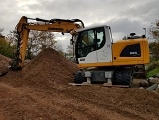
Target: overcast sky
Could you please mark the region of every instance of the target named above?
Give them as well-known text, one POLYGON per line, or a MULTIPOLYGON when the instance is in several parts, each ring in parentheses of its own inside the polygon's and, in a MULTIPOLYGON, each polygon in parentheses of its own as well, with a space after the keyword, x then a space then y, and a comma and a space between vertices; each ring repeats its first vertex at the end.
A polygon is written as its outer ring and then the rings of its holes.
MULTIPOLYGON (((39 17, 37 18, 50 19, 55 18, 68 19, 72 19, 77 18, 82 20, 85 24, 85 26, 89 26, 95 24, 103 24, 110 25, 110 26, 112 30, 113 38, 115 41, 124 37, 125 36, 129 35, 129 33, 134 32, 139 35, 144 34, 144 32, 143 28, 147 28, 150 27, 151 23, 156 21, 154 20, 159 19, 159 0, 3 0, 2 2, 1 0, 0 15, 0 28, 4 28, 4 30, 3 34, 7 35, 8 34, 10 30, 14 30, 15 27, 21 17, 21 16, 25 16, 34 18, 39 17)), ((67 45, 69 45, 69 43, 70 35, 67 35, 63 36, 60 34, 55 34, 55 35, 58 40, 62 45, 64 50, 66 49, 67 45)))

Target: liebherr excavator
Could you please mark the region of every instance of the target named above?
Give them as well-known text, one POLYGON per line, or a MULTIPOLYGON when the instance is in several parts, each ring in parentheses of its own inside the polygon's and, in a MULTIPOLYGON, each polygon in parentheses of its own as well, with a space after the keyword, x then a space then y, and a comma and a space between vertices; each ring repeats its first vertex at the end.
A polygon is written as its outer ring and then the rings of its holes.
POLYGON ((71 43, 75 45, 75 60, 80 70, 75 74, 74 83, 81 83, 87 81, 89 77, 90 83, 99 82, 107 83, 111 81, 113 85, 125 85, 131 87, 132 82, 133 78, 133 67, 136 65, 143 65, 149 63, 149 49, 148 42, 144 35, 140 36, 136 36, 135 34, 131 34, 131 36, 113 43, 111 31, 111 27, 106 25, 102 25, 91 27, 84 28, 84 24, 81 20, 77 19, 68 20, 64 19, 54 19, 48 20, 37 18, 28 18, 23 16, 17 25, 18 40, 17 45, 17 49, 15 54, 15 58, 11 64, 11 68, 16 69, 22 68, 24 63, 29 32, 30 30, 47 31, 55 32, 70 33, 72 36, 71 43), (37 22, 32 23, 27 20, 34 20, 37 22))

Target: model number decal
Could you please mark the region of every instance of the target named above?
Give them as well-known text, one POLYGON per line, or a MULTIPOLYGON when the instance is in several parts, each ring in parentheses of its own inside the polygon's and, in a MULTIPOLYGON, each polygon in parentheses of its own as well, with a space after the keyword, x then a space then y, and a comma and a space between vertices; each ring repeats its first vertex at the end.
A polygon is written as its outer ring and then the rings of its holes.
POLYGON ((130 55, 137 55, 137 52, 130 52, 130 55))

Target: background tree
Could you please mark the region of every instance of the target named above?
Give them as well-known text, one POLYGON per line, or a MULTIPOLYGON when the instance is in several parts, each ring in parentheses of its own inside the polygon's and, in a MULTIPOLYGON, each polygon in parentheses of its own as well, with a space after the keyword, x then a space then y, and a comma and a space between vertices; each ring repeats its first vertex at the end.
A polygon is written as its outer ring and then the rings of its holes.
POLYGON ((2 32, 5 30, 1 28, 0 29, 0 36, 3 36, 2 32))
POLYGON ((49 47, 54 48, 55 48, 55 44, 58 42, 55 40, 55 37, 53 33, 51 32, 43 31, 37 32, 39 31, 31 31, 30 34, 29 40, 33 39, 31 40, 33 40, 32 43, 33 45, 34 43, 35 51, 36 53, 37 51, 45 49, 49 47))
POLYGON ((65 57, 69 59, 74 58, 74 48, 75 50, 74 45, 68 45, 66 50, 65 57))
POLYGON ((59 42, 56 42, 54 48, 54 49, 63 55, 64 55, 64 50, 62 46, 59 42))
POLYGON ((73 45, 68 45, 67 48, 67 52, 69 55, 73 55, 73 51, 74 49, 73 45))
POLYGON ((156 21, 152 23, 149 29, 150 40, 151 40, 149 44, 151 55, 151 59, 150 64, 148 64, 146 68, 147 74, 147 78, 151 77, 159 73, 159 66, 158 68, 159 64, 159 20, 154 20, 156 21))
MULTIPOLYGON (((50 48, 49 47, 54 49, 58 49, 56 50, 61 52, 64 50, 57 48, 59 47, 63 47, 58 45, 54 35, 52 32, 44 31, 30 31, 28 41, 27 48, 26 59, 31 59, 36 55, 42 50, 46 48, 50 48)), ((16 45, 17 43, 17 36, 16 31, 11 31, 9 35, 8 34, 8 39, 10 40, 12 44, 16 45)))
POLYGON ((3 37, 2 31, 3 33, 3 29, 0 29, 0 54, 4 55, 4 56, 12 58, 12 54, 15 46, 11 45, 11 44, 5 37, 4 35, 3 37))
POLYGON ((157 20, 153 23, 152 23, 149 29, 149 34, 152 41, 151 41, 149 45, 150 47, 151 54, 154 60, 159 60, 159 20, 157 20))
POLYGON ((17 32, 14 30, 10 31, 10 32, 7 36, 8 41, 12 44, 10 45, 15 45, 16 47, 18 39, 17 38, 17 32))

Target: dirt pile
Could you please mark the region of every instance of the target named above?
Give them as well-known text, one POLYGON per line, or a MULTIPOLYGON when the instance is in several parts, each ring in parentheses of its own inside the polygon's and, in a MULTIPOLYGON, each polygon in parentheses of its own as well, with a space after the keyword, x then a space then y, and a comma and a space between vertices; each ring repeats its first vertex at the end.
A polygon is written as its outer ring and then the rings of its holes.
POLYGON ((4 56, 0 54, 0 76, 1 76, 6 73, 7 73, 9 69, 8 70, 9 62, 11 59, 4 56))
POLYGON ((73 75, 77 69, 77 66, 73 63, 66 59, 66 58, 56 51, 53 49, 50 48, 43 50, 37 57, 24 66, 22 70, 20 71, 12 71, 8 73, 5 77, 5 82, 7 82, 11 83, 15 86, 23 86, 25 85, 30 86, 43 87, 47 88, 57 84, 68 84, 68 83, 73 81, 73 75))

